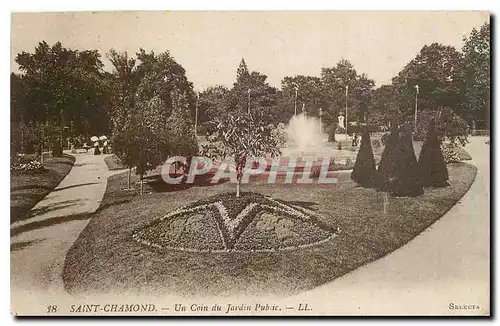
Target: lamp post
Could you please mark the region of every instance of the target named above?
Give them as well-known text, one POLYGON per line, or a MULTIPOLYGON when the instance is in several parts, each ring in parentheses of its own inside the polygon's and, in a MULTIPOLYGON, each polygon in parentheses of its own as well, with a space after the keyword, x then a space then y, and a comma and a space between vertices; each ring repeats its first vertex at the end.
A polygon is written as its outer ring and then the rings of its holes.
POLYGON ((250 114, 250 99, 251 89, 248 89, 248 114, 250 114))
POLYGON ((415 109, 414 126, 414 130, 416 130, 417 124, 417 118, 418 106, 418 102, 419 86, 417 85, 415 85, 416 92, 415 97, 415 109))
POLYGON ((195 123, 194 127, 195 137, 197 137, 197 130, 198 116, 199 100, 199 94, 200 93, 196 92, 196 99, 195 116, 195 123))
POLYGON ((346 93, 345 104, 345 125, 346 139, 348 139, 348 130, 347 132, 348 126, 348 117, 347 113, 348 103, 348 85, 346 85, 345 88, 346 93))
POLYGON ((295 92, 294 107, 294 114, 296 117, 297 113, 297 100, 298 90, 298 86, 295 85, 295 92))

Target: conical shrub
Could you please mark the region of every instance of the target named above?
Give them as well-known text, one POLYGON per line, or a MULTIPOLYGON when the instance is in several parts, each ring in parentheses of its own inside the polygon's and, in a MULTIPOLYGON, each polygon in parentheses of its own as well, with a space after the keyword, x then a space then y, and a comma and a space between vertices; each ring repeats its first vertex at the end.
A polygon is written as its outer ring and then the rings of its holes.
POLYGON ((406 126, 402 132, 401 132, 397 151, 397 155, 395 177, 394 183, 391 184, 391 193, 396 196, 404 197, 406 196, 411 197, 415 197, 423 194, 423 189, 420 181, 419 174, 418 165, 414 150, 411 130, 406 126))
POLYGON ((366 188, 370 188, 376 185, 377 176, 376 178, 377 171, 370 138, 370 134, 365 127, 363 134, 360 147, 351 176, 351 179, 355 181, 359 185, 366 188))
POLYGON ((418 165, 422 186, 427 187, 441 187, 448 186, 448 171, 441 148, 441 142, 435 129, 435 125, 433 120, 430 120, 428 124, 426 136, 419 156, 418 165))
POLYGON ((377 188, 381 190, 386 191, 390 189, 390 183, 394 180, 396 171, 396 165, 397 155, 399 140, 399 132, 397 123, 396 121, 392 124, 390 133, 385 143, 385 146, 382 155, 381 160, 378 167, 377 184, 377 188))

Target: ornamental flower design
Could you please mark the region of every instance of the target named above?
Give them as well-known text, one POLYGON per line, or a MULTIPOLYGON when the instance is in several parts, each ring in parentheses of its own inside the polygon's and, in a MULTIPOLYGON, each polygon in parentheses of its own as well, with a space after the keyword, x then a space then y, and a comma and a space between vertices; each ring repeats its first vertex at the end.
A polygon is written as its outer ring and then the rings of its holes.
POLYGON ((291 249, 314 245, 332 239, 338 231, 321 221, 322 217, 311 210, 254 193, 245 193, 237 199, 233 194, 218 195, 175 210, 133 233, 133 238, 140 243, 154 248, 201 252, 258 251, 269 251, 291 249))

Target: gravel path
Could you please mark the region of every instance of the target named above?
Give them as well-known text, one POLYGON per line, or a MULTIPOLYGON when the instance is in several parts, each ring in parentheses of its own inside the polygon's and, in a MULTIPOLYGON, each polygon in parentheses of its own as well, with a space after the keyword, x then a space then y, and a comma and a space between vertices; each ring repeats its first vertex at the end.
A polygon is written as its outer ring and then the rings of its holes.
MULTIPOLYGON (((463 314, 468 315, 489 315, 490 257, 490 158, 490 145, 484 144, 488 137, 470 137, 466 149, 473 157, 472 163, 478 168, 477 177, 469 190, 459 202, 437 222, 406 245, 384 257, 352 272, 332 282, 300 295, 300 302, 314 302, 314 313, 379 315, 388 314, 398 314, 403 315, 414 314, 447 315, 463 314), (479 309, 449 309, 450 302, 456 305, 480 306, 479 309)), ((299 296, 292 299, 299 300, 299 296)))
POLYGON ((89 215, 98 208, 105 191, 108 177, 121 171, 109 172, 104 161, 105 155, 96 156, 89 153, 75 154, 76 161, 72 169, 56 188, 34 207, 31 211, 33 217, 11 224, 11 311, 18 314, 43 312, 56 297, 60 303, 66 294, 61 276, 67 252, 87 224, 89 215))

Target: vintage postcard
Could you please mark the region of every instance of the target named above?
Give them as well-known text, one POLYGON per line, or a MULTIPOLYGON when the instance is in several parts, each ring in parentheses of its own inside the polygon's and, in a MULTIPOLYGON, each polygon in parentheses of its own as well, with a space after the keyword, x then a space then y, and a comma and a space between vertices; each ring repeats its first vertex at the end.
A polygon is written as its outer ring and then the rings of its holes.
POLYGON ((490 316, 490 13, 477 11, 126 11, 107 12, 12 12, 10 98, 10 234, 11 314, 18 316, 406 316, 490 316))

